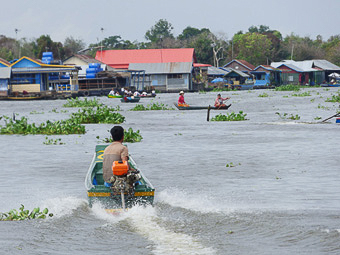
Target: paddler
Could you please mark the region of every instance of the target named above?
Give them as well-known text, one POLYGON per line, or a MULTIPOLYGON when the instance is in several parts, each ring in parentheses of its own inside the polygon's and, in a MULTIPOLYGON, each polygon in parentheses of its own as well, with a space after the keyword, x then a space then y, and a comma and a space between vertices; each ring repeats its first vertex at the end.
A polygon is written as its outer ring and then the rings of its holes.
POLYGON ((223 98, 222 99, 221 94, 218 94, 216 99, 215 102, 214 106, 217 108, 228 108, 232 105, 231 104, 227 106, 222 102, 230 99, 230 97, 223 98))
POLYGON ((183 107, 188 107, 189 105, 185 103, 184 98, 184 91, 180 91, 179 96, 180 94, 178 101, 178 106, 183 107))

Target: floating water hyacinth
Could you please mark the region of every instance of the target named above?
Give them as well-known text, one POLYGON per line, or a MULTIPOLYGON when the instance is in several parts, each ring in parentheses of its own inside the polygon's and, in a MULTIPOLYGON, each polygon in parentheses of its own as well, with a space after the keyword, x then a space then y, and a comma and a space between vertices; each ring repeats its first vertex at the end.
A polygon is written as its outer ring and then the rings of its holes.
POLYGON ((53 213, 49 213, 49 210, 46 208, 41 211, 39 207, 35 208, 30 212, 29 210, 25 210, 24 206, 22 203, 19 209, 19 211, 15 209, 13 209, 6 213, 0 213, 0 221, 16 221, 32 219, 44 219, 48 216, 53 218, 53 213))

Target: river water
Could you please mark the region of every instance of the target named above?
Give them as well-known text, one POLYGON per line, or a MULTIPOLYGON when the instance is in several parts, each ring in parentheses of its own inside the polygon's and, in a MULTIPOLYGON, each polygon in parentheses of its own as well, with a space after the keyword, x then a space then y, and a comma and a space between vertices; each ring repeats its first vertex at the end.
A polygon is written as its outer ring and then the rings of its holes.
MULTIPOLYGON (((140 131, 144 139, 140 143, 128 144, 129 150, 138 165, 156 188, 154 207, 136 207, 119 215, 107 215, 98 205, 88 208, 84 179, 93 155, 95 146, 101 142, 95 136, 108 137, 112 125, 102 124, 86 125, 86 135, 49 136, 54 139, 60 138, 65 145, 44 145, 45 135, 0 135, 0 195, 0 212, 6 212, 23 204, 29 209, 47 207, 55 216, 45 220, 0 223, 0 254, 235 254, 340 254, 340 166, 339 151, 340 125, 333 119, 325 124, 317 124, 316 117, 326 118, 336 113, 339 104, 324 101, 338 89, 311 88, 296 92, 279 92, 268 90, 225 92, 221 96, 230 96, 232 105, 228 112, 245 111, 248 120, 235 122, 207 122, 206 110, 192 111, 151 111, 143 112, 127 111, 135 105, 122 103, 117 99, 100 98, 101 102, 111 106, 119 105, 127 121, 121 126, 140 131), (299 121, 279 117, 286 113, 300 116, 299 121), (309 91, 311 96, 295 97, 291 94, 309 91), (258 97, 266 92, 269 97, 258 97)), ((0 115, 27 116, 30 121, 37 123, 48 120, 66 119, 75 109, 62 107, 64 100, 26 102, 0 101, 0 115)), ((190 105, 212 105, 217 93, 204 93, 186 93, 185 98, 190 105)), ((147 98, 141 99, 140 103, 147 105, 152 100, 170 105, 177 100, 178 94, 159 94, 155 99, 147 98)), ((210 111, 212 116, 226 111, 210 111)))

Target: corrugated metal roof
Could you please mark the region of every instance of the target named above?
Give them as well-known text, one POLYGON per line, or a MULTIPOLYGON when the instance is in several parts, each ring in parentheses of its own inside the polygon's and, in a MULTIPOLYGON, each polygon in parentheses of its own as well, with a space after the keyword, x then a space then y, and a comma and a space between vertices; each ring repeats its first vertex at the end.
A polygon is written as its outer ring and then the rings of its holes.
POLYGON ((236 62, 237 62, 242 65, 248 69, 253 70, 255 69, 255 66, 244 60, 240 60, 234 59, 222 67, 226 67, 230 65, 231 63, 236 62))
POLYGON ((217 68, 213 66, 209 66, 208 69, 208 75, 216 75, 214 76, 220 75, 222 76, 227 74, 228 72, 228 71, 220 69, 221 68, 217 68))
POLYGON ((1 67, 0 70, 0 79, 9 79, 11 76, 11 67, 1 67))
POLYGON ((80 59, 85 62, 90 63, 102 63, 102 62, 90 56, 86 55, 79 54, 75 54, 62 61, 64 62, 68 60, 73 57, 80 59))
POLYGON ((226 75, 227 75, 232 72, 235 72, 236 73, 242 77, 246 78, 250 77, 249 75, 239 70, 234 69, 230 68, 220 68, 223 70, 227 71, 226 75))
POLYGON ((157 74, 178 73, 191 73, 192 67, 192 62, 172 62, 170 63, 131 63, 129 66, 129 70, 144 70, 146 75, 147 74, 157 74))
POLYGON ((340 71, 340 67, 326 60, 313 60, 314 64, 314 66, 318 67, 325 70, 329 70, 340 71))
POLYGON ((325 70, 340 71, 340 67, 326 60, 311 60, 299 61, 289 60, 285 60, 281 62, 272 62, 271 65, 272 66, 276 68, 284 64, 289 67, 293 67, 297 68, 300 72, 308 72, 316 71, 320 70, 316 68, 319 68, 325 70))
POLYGON ((12 64, 4 59, 0 58, 0 62, 5 65, 8 66, 10 66, 12 64))
POLYGON ((12 68, 12 72, 15 73, 45 73, 62 72, 68 72, 73 71, 78 69, 75 67, 71 67, 69 68, 12 68))
POLYGON ((102 60, 102 62, 116 68, 116 65, 124 65, 134 63, 157 63, 180 62, 196 62, 195 52, 193 48, 181 48, 179 49, 142 49, 120 50, 111 50, 97 51, 96 56, 96 60, 102 60))

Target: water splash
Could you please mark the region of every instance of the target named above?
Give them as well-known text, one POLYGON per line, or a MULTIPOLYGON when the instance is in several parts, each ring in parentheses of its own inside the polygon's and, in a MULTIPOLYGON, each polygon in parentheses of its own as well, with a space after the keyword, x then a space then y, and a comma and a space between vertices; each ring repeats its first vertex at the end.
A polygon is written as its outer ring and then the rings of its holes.
POLYGON ((193 237, 189 235, 172 231, 161 226, 156 222, 162 220, 157 214, 156 209, 151 206, 147 207, 137 206, 130 209, 126 212, 123 212, 113 215, 107 213, 98 205, 94 205, 92 209, 93 212, 96 216, 109 222, 115 224, 123 220, 126 220, 136 232, 154 243, 151 251, 155 254, 179 254, 183 255, 188 254, 189 255, 195 254, 200 255, 211 254, 215 254, 215 250, 210 247, 206 247, 193 237))
POLYGON ((87 207, 88 205, 87 201, 85 199, 81 199, 76 197, 61 197, 63 198, 56 197, 58 198, 54 198, 43 201, 41 208, 48 208, 51 213, 53 213, 54 217, 59 218, 64 216, 73 214, 75 210, 76 210, 81 207, 87 207))

